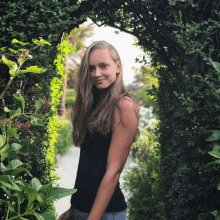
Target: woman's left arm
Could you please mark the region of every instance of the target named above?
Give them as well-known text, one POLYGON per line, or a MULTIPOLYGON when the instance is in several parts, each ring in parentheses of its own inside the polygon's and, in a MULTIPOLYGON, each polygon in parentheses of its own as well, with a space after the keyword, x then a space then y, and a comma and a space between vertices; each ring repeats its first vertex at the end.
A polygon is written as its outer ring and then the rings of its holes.
POLYGON ((120 110, 121 108, 122 118, 120 118, 120 114, 118 109, 116 107, 114 118, 114 125, 111 142, 108 154, 108 158, 106 172, 102 180, 97 192, 95 200, 87 220, 101 220, 102 217, 111 199, 114 192, 119 179, 121 173, 123 169, 129 155, 132 144, 138 128, 138 107, 134 104, 133 100, 123 96, 119 102, 120 110))

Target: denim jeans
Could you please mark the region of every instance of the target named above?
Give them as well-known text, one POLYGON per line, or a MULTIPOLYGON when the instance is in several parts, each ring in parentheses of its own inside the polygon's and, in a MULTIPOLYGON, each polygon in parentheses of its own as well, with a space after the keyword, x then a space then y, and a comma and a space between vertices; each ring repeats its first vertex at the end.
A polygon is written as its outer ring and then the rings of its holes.
MULTIPOLYGON (((102 217, 101 220, 126 220, 127 209, 121 212, 105 212, 102 217)), ((70 208, 69 215, 69 220, 87 220, 89 214, 87 213, 82 212, 74 208, 70 208)))

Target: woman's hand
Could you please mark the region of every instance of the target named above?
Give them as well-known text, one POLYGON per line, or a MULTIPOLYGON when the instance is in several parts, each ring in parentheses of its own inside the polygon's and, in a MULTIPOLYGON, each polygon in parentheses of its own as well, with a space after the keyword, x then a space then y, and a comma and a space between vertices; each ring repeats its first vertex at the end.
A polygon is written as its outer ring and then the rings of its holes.
POLYGON ((67 211, 62 214, 59 218, 59 220, 69 220, 69 208, 67 211))

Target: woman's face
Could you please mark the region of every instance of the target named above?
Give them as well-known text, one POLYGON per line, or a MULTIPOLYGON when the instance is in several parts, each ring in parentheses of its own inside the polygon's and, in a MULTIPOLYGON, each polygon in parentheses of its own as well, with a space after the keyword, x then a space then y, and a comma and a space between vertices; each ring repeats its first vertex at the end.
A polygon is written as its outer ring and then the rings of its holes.
POLYGON ((104 89, 109 87, 116 79, 116 73, 121 71, 120 70, 121 66, 120 60, 115 63, 111 56, 107 48, 104 48, 100 49, 96 49, 90 53, 89 58, 89 68, 92 80, 92 82, 96 87, 98 89, 104 89), (97 80, 101 80, 102 81, 97 81, 97 80))

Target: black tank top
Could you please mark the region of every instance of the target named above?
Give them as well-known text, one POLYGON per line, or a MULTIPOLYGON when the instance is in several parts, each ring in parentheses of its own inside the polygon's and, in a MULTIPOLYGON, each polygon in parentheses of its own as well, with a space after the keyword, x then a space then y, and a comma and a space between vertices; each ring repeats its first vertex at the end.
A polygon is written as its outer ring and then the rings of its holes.
MULTIPOLYGON (((92 134, 87 130, 83 141, 81 145, 80 151, 80 155, 77 173, 74 189, 78 190, 72 195, 71 200, 71 206, 82 212, 90 213, 99 187, 104 176, 106 171, 107 161, 109 148, 111 142, 112 132, 108 133, 105 137, 98 134, 92 134)), ((123 211, 127 208, 127 204, 124 197, 120 187, 120 183, 118 180, 115 190, 111 199, 105 211, 106 212, 119 212, 123 211)))

